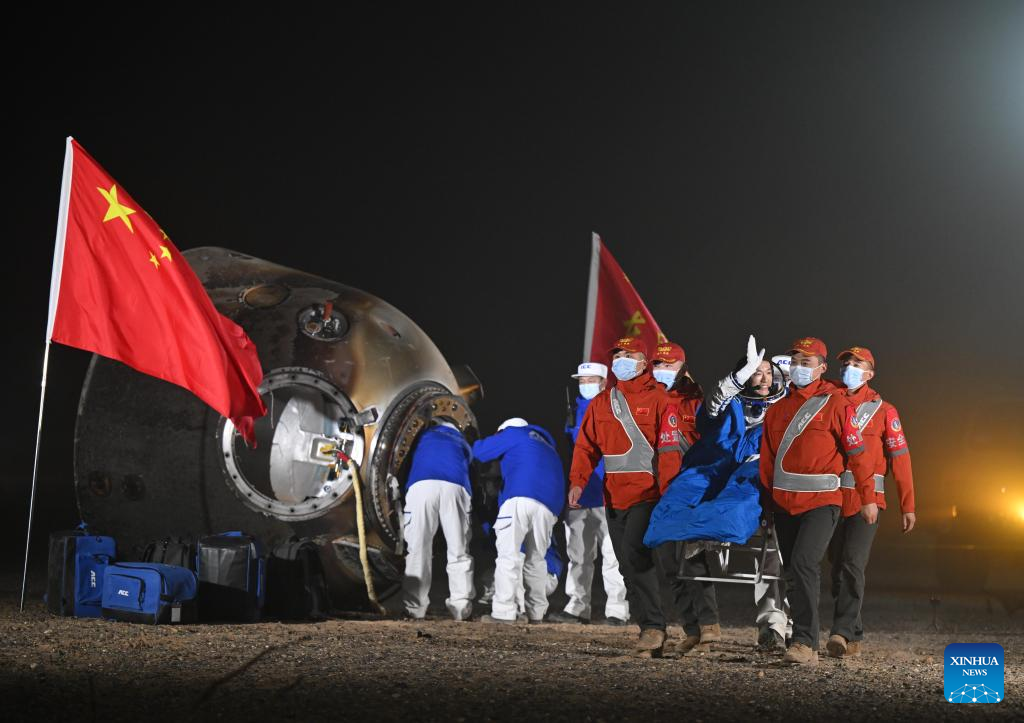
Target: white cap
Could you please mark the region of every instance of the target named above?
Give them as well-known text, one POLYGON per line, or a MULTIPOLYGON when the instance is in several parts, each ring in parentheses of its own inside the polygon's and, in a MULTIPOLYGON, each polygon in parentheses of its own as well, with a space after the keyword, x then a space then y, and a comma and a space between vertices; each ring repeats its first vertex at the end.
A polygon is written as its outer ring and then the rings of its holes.
POLYGON ((592 362, 580 363, 576 374, 572 375, 572 378, 577 379, 586 376, 598 376, 607 379, 608 373, 608 367, 604 364, 592 362))
POLYGON ((516 417, 505 420, 498 428, 499 432, 508 427, 525 427, 529 424, 525 419, 516 417))

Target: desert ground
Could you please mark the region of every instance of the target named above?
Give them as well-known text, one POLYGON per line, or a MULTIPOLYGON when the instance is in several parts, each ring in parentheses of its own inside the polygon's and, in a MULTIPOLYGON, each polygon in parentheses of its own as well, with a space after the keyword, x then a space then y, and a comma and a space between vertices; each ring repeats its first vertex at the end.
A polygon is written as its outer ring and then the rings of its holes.
MULTIPOLYGON (((983 716, 1009 720, 1024 720, 1024 611, 1009 612, 990 598, 966 595, 939 599, 930 594, 875 592, 865 606, 867 641, 862 655, 837 661, 823 655, 816 669, 782 668, 779 655, 756 652, 748 586, 733 585, 720 590, 724 642, 711 652, 695 657, 636 660, 626 655, 639 629, 599 625, 490 625, 477 622, 457 623, 438 615, 421 622, 376 619, 356 613, 317 623, 202 624, 160 627, 54 617, 45 612, 40 596, 32 593, 24 613, 17 612, 18 575, 0 577, 0 690, 5 720, 137 721, 141 720, 588 720, 889 719, 933 720, 983 716), (950 642, 998 642, 1006 649, 1005 702, 989 705, 952 705, 943 699, 943 650, 950 642)), ((827 629, 829 597, 824 594, 822 623, 827 629)), ((36 573, 30 591, 44 584, 36 573)))

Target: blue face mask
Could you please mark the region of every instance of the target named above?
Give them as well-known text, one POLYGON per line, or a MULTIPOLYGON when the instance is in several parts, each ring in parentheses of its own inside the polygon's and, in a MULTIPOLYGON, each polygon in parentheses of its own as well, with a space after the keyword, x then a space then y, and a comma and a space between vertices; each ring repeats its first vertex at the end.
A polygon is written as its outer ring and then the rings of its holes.
POLYGON ((790 377, 792 382, 798 387, 805 387, 813 381, 813 377, 814 371, 822 365, 814 367, 806 367, 793 365, 790 369, 790 377))
POLYGON ((656 381, 664 385, 668 390, 672 387, 677 377, 678 373, 677 371, 662 369, 653 369, 653 375, 656 381))
POLYGON ((579 385, 580 395, 585 399, 590 400, 597 396, 600 391, 600 383, 581 383, 579 385))
POLYGON ((854 366, 850 365, 843 368, 842 381, 847 387, 852 390, 859 388, 864 382, 864 370, 854 366))
POLYGON ((612 365, 612 371, 620 381, 628 381, 638 376, 640 363, 634 359, 626 357, 620 357, 613 360, 612 365))

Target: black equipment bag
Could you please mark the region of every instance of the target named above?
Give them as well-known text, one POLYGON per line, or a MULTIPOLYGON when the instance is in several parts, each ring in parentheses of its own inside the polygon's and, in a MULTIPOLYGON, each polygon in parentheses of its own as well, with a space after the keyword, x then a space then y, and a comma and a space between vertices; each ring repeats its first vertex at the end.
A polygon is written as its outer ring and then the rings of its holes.
POLYGON ((237 621, 250 622, 258 621, 261 615, 265 596, 265 557, 261 543, 256 537, 242 532, 228 532, 201 538, 197 545, 196 568, 199 584, 199 612, 201 620, 237 621))
POLYGON ((195 553, 195 545, 189 537, 171 536, 149 543, 142 554, 142 561, 184 567, 194 571, 196 562, 195 553))
POLYGON ((316 544, 311 540, 292 539, 273 548, 268 560, 267 577, 266 613, 270 616, 288 620, 324 620, 329 616, 331 604, 323 569, 316 544))

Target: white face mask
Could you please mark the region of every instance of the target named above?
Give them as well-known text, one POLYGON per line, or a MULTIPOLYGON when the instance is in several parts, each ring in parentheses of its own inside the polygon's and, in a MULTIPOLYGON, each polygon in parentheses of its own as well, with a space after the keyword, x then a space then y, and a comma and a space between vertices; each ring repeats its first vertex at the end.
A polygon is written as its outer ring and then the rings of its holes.
POLYGON ((677 377, 678 373, 677 371, 662 369, 654 369, 652 373, 656 381, 664 385, 668 390, 672 387, 677 377))
POLYGON ((581 383, 579 385, 580 395, 585 399, 590 400, 597 396, 597 394, 601 391, 599 383, 581 383))
POLYGON ((864 377, 864 370, 854 366, 850 365, 843 368, 842 381, 849 389, 854 390, 860 387, 865 382, 864 377))
POLYGON ((620 381, 628 381, 638 376, 640 364, 638 360, 627 357, 620 357, 613 360, 612 365, 612 371, 620 381))
POLYGON ((790 377, 792 382, 798 387, 805 387, 811 383, 814 379, 812 374, 822 365, 812 367, 806 367, 793 365, 790 369, 790 377))

